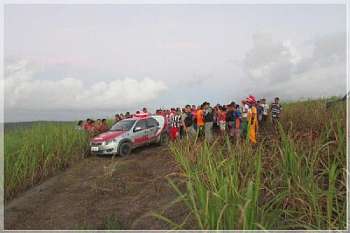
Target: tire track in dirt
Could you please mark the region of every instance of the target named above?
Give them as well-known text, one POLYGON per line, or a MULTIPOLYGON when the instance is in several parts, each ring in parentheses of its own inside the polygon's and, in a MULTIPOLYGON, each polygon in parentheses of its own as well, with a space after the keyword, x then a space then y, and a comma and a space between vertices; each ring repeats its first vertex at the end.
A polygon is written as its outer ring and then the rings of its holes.
MULTIPOLYGON (((138 149, 129 156, 125 157, 100 157, 92 156, 73 165, 65 171, 49 179, 45 182, 29 190, 5 205, 5 229, 105 229, 106 218, 115 215, 122 229, 170 229, 169 225, 150 216, 153 211, 159 212, 178 196, 168 184, 165 177, 172 174, 176 174, 178 170, 175 162, 170 155, 167 147, 150 146, 138 149)), ((166 210, 166 215, 177 222, 181 222, 186 212, 186 207, 176 205, 166 210)))

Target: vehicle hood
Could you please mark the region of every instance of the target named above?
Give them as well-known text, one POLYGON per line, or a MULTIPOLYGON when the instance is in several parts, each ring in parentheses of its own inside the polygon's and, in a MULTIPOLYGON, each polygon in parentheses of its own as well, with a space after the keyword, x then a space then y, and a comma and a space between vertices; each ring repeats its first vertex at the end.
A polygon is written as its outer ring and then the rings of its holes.
POLYGON ((91 141, 94 142, 99 142, 108 141, 116 138, 121 136, 127 132, 125 131, 110 131, 100 134, 92 139, 91 141))

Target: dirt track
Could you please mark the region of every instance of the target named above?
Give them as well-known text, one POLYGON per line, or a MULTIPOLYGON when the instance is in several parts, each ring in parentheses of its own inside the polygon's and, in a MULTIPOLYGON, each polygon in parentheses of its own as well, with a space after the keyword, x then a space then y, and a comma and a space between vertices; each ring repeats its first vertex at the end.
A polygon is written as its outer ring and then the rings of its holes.
POLYGON ((167 229, 171 228, 162 221, 150 216, 151 211, 159 212, 166 209, 165 214, 180 223, 187 210, 180 205, 169 207, 171 201, 175 200, 177 196, 164 177, 176 175, 177 168, 166 147, 151 146, 138 149, 129 156, 121 158, 101 157, 92 156, 72 166, 65 171, 49 179, 45 182, 29 190, 12 201, 5 206, 5 229, 106 229, 106 221, 113 219, 113 223, 118 222, 118 228, 125 229, 167 229))

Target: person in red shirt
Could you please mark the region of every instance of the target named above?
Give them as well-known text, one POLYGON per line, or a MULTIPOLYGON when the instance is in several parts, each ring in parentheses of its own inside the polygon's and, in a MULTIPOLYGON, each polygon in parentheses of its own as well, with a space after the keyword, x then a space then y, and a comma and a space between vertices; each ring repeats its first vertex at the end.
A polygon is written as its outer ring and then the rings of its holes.
POLYGON ((100 125, 100 130, 98 131, 103 132, 109 131, 107 130, 109 129, 106 119, 102 119, 101 126, 100 125))
POLYGON ((95 131, 96 131, 100 132, 101 130, 100 131, 102 123, 100 119, 97 119, 95 123, 95 131))
POLYGON ((226 109, 225 109, 221 106, 219 106, 218 109, 218 119, 220 131, 220 135, 221 133, 222 137, 225 133, 226 127, 226 109))
POLYGON ((96 131, 96 124, 94 123, 97 123, 93 120, 90 120, 90 125, 89 123, 88 131, 92 133, 96 131))
POLYGON ((83 126, 84 130, 89 131, 90 131, 90 130, 92 126, 91 127, 92 121, 92 120, 88 118, 87 119, 83 126))

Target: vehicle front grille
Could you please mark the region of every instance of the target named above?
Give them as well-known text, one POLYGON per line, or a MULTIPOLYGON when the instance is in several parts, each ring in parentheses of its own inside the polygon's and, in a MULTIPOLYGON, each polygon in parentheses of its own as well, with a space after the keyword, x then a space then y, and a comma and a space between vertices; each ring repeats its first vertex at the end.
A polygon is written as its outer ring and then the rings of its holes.
POLYGON ((91 145, 94 146, 98 146, 102 145, 102 142, 92 142, 91 145))

